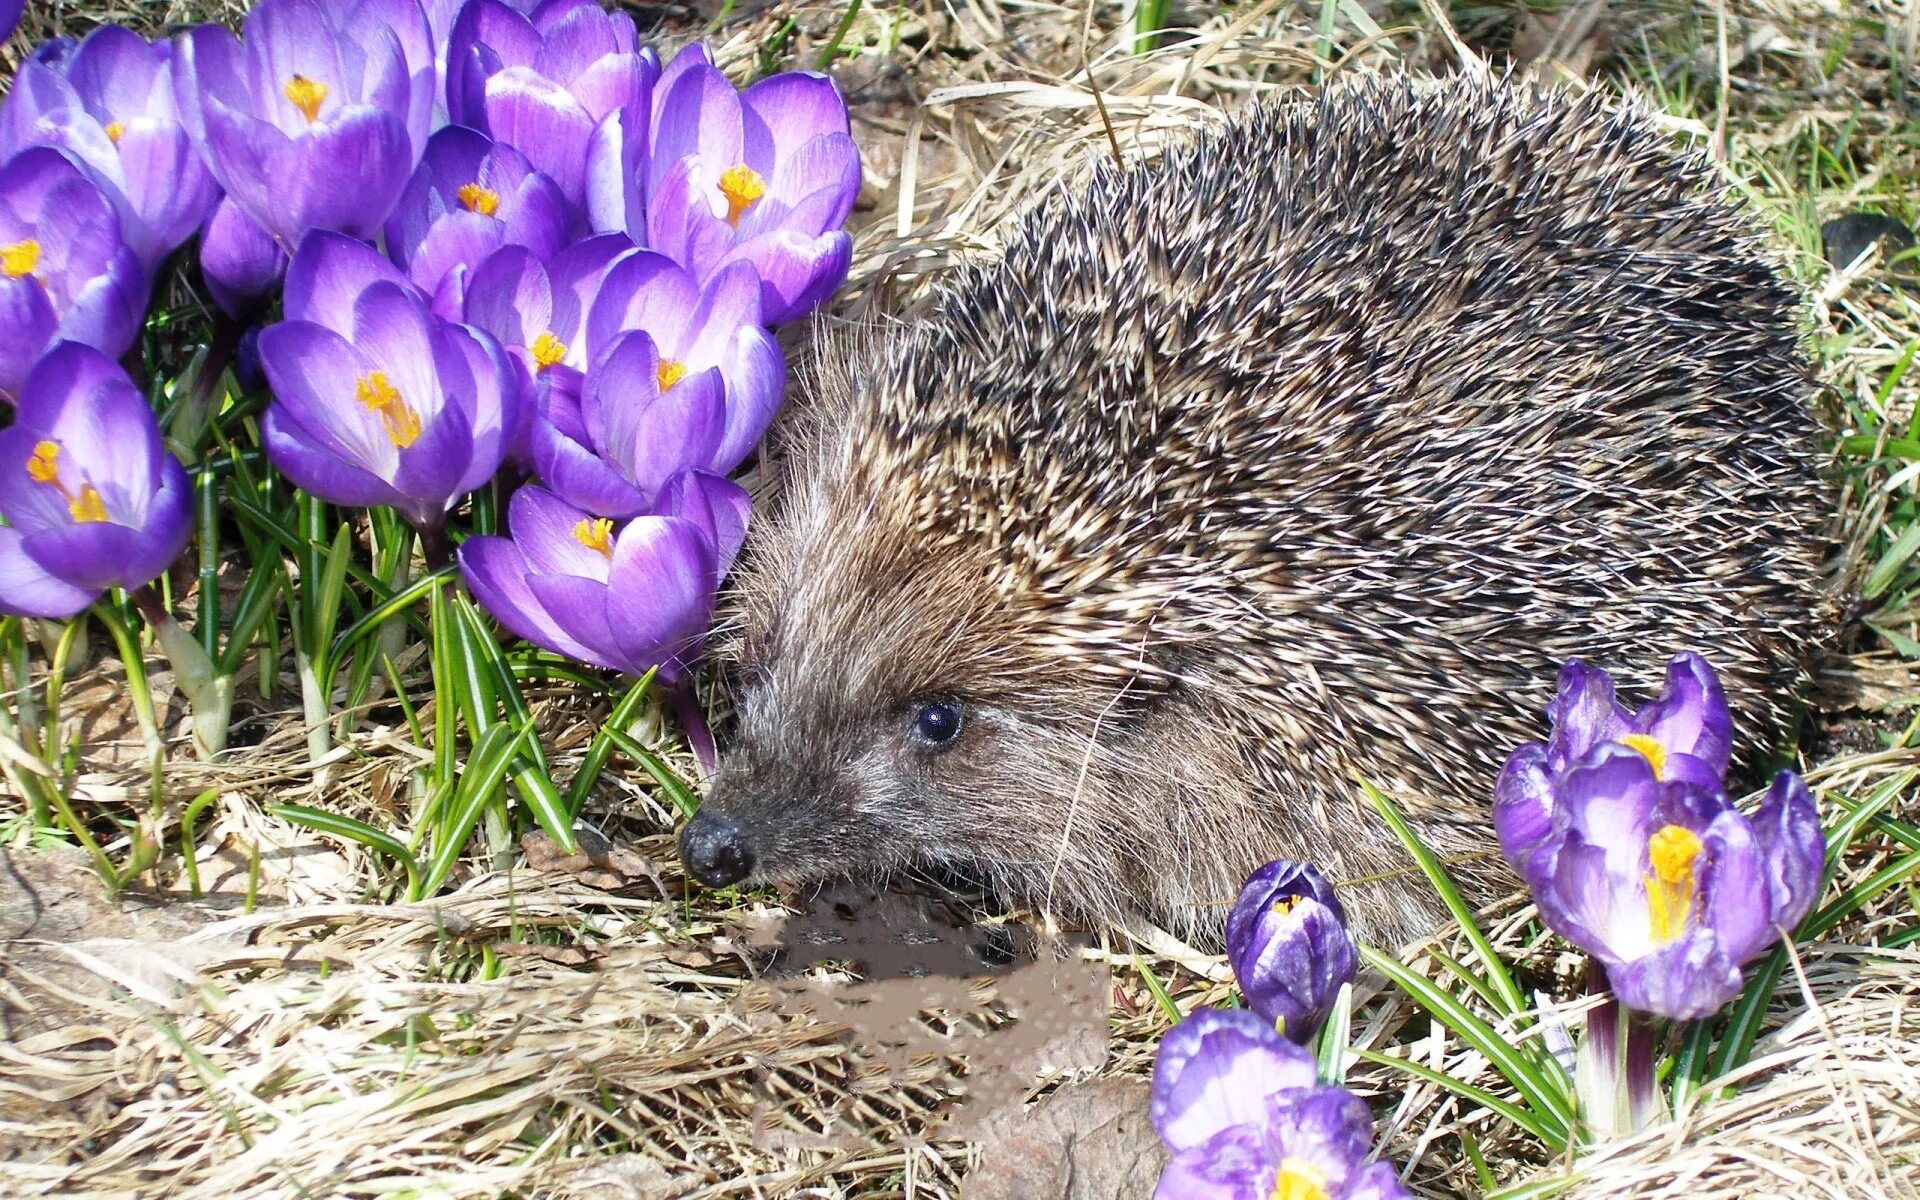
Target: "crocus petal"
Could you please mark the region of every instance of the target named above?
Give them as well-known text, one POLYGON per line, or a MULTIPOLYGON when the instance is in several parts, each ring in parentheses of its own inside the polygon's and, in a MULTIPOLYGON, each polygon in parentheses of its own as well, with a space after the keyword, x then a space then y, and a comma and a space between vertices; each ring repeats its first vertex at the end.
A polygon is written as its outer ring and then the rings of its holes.
POLYGON ((740 97, 743 120, 742 141, 745 161, 769 176, 778 171, 795 152, 823 135, 850 133, 847 107, 833 79, 819 72, 795 71, 775 74, 752 84, 740 97))
POLYGON ((620 521, 646 511, 647 497, 608 463, 585 445, 558 429, 551 420, 537 416, 531 434, 531 455, 534 468, 541 480, 566 503, 588 512, 620 521))
POLYGON ((742 162, 742 121, 740 96, 718 69, 696 64, 661 82, 653 126, 648 194, 652 195, 664 177, 666 169, 684 157, 693 156, 713 165, 717 173, 742 162))
POLYGON ((1152 1200, 1272 1200, 1277 1165, 1270 1161, 1270 1143, 1262 1128, 1251 1123, 1223 1129, 1199 1144, 1177 1151, 1164 1167, 1152 1200))
POLYGON ((602 583, 608 579, 612 563, 606 555, 590 547, 578 536, 582 525, 597 516, 569 505, 545 488, 530 484, 517 490, 509 504, 508 523, 512 538, 536 573, 576 575, 602 583))
POLYGON ((526 583, 533 570, 522 553, 509 538, 488 536, 468 539, 457 551, 463 577, 474 598, 507 629, 525 640, 576 659, 593 661, 597 654, 563 627, 536 597, 526 583))
POLYGON ((273 184, 272 211, 252 214, 287 244, 294 244, 307 229, 335 230, 359 238, 372 238, 399 197, 413 166, 413 152, 409 132, 398 115, 362 104, 345 110, 333 121, 315 123, 304 136, 270 147, 263 167, 273 184))
POLYGON ((294 422, 283 407, 270 406, 262 421, 262 439, 271 462, 297 486, 332 503, 350 507, 368 507, 400 503, 404 500, 394 488, 378 476, 317 444, 305 427, 294 422))
POLYGON ((487 131, 496 139, 516 146, 541 173, 551 178, 572 206, 583 205, 587 151, 597 123, 565 88, 524 68, 510 68, 488 79, 486 97, 487 131))
POLYGON ((1163 1141, 1175 1152, 1204 1143, 1224 1129, 1243 1124, 1262 1124, 1267 1118, 1267 1098, 1291 1090, 1315 1086, 1317 1077, 1313 1055, 1285 1039, 1257 1015, 1247 1010, 1200 1009, 1176 1026, 1162 1040, 1154 1070, 1150 1107, 1151 1118, 1163 1141))
POLYGON ((288 254, 274 238, 229 199, 221 199, 202 231, 198 253, 203 277, 217 304, 230 316, 242 319, 279 285, 288 267, 288 254))
POLYGON ((1729 764, 1732 739, 1732 722, 1722 686, 1710 666, 1699 654, 1683 653, 1670 660, 1664 693, 1637 712, 1633 723, 1637 728, 1656 739, 1669 754, 1688 754, 1723 773, 1729 764))
POLYGON ((58 328, 58 320, 45 287, 35 278, 29 276, 16 279, 0 277, 0 399, 17 396, 31 367, 42 355, 58 328))
MULTIPOLYGON (((377 367, 336 332, 311 322, 288 321, 264 329, 260 338, 261 360, 276 398, 267 412, 286 423, 284 434, 341 460, 346 464, 390 484, 398 465, 398 450, 378 414, 357 400, 358 385, 377 367)), ((367 503, 329 494, 297 479, 300 484, 334 502, 344 504, 367 503)))
POLYGON ((1552 833, 1556 798, 1555 781, 1547 765, 1548 759, 1545 744, 1533 743, 1521 746, 1509 757, 1496 781, 1492 816, 1498 842, 1505 857, 1524 878, 1529 878, 1529 866, 1536 852, 1552 833))
POLYGON ((851 262, 851 237, 838 231, 813 238, 792 230, 778 230, 742 243, 719 260, 722 266, 741 261, 751 265, 760 280, 763 318, 768 324, 779 324, 796 319, 815 309, 843 283, 851 262))
POLYGON ((646 667, 627 656, 625 631, 616 632, 607 610, 611 594, 608 584, 577 576, 534 573, 528 576, 527 585, 553 619, 585 648, 584 660, 596 665, 627 673, 642 673, 646 667))
POLYGON ((348 337, 354 334, 355 304, 366 290, 380 282, 404 289, 407 280, 392 264, 362 241, 329 231, 313 230, 302 239, 300 251, 286 273, 285 308, 287 319, 316 323, 348 337))
POLYGON ((721 369, 727 383, 727 425, 724 439, 708 464, 714 470, 726 472, 737 466, 756 448, 780 406, 786 376, 778 344, 762 328, 750 327, 737 331, 732 348, 721 369))
POLYGON ((1383 1162, 1376 1162, 1367 1165, 1350 1179, 1342 1200, 1410 1200, 1410 1195, 1400 1181, 1393 1167, 1383 1162))
POLYGON ((1613 682, 1605 671, 1591 668, 1578 660, 1571 660, 1563 667, 1559 677, 1556 697, 1546 710, 1554 728, 1548 751, 1550 767, 1556 771, 1563 770, 1602 743, 1613 742, 1632 731, 1631 715, 1616 701, 1613 682))
POLYGON ((1628 1008, 1680 1020, 1708 1017, 1738 995, 1742 985, 1741 972, 1705 930, 1696 933, 1629 962, 1608 962, 1608 976, 1617 999, 1628 1008))
POLYGON ((721 475, 703 470, 692 470, 677 475, 663 487, 656 509, 659 514, 684 518, 699 526, 715 547, 717 574, 724 579, 743 542, 749 521, 750 501, 746 490, 721 475))
POLYGON ((1790 931, 1801 922, 1817 900, 1822 879, 1826 844, 1814 797, 1801 777, 1785 771, 1778 773, 1753 821, 1756 840, 1766 868, 1769 922, 1790 931))
POLYGON ((659 656, 654 661, 664 661, 681 650, 706 627, 712 608, 717 579, 712 548, 697 526, 681 519, 648 515, 636 518, 621 530, 615 544, 607 607, 608 616, 637 658, 659 656))
POLYGON ((63 619, 83 611, 97 599, 101 590, 81 587, 51 575, 23 549, 21 531, 0 525, 0 613, 40 618, 63 619))
POLYGON ((63 527, 25 534, 21 543, 23 551, 50 574, 81 588, 98 589, 119 586, 123 583, 120 566, 139 550, 136 531, 109 521, 72 523, 63 527))

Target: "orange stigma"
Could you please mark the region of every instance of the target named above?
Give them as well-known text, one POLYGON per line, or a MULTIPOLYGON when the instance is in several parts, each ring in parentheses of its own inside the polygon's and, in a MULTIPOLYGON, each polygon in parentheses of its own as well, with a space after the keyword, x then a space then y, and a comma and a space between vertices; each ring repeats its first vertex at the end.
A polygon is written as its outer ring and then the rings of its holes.
POLYGON ((118 145, 125 133, 125 126, 123 122, 115 121, 104 126, 104 132, 111 142, 118 145))
POLYGON ((599 553, 610 561, 613 556, 612 535, 613 521, 607 518, 582 519, 576 524, 572 532, 576 541, 584 547, 599 553))
POLYGON ((422 427, 418 415, 406 404, 398 391, 389 382, 383 371, 374 370, 359 379, 356 384, 356 398, 365 407, 380 414, 390 441, 397 449, 406 449, 421 437, 422 427))
POLYGON ((658 388, 663 393, 677 384, 688 372, 686 365, 678 360, 663 358, 658 365, 656 375, 658 388))
POLYGON ((283 88, 283 94, 303 115, 310 124, 318 119, 319 110, 331 90, 323 83, 295 74, 283 88))
POLYGON ((1695 888, 1695 862, 1704 846, 1694 831, 1669 823, 1653 833, 1648 840, 1649 861, 1652 870, 1646 881, 1648 895, 1650 931, 1655 945, 1665 945, 1684 935, 1691 913, 1695 888))
POLYGON ((38 267, 41 251, 39 241, 32 239, 26 239, 15 243, 0 246, 0 274, 15 279, 32 275, 38 267))
POLYGON ((498 193, 481 185, 476 181, 461 186, 457 191, 458 200, 464 208, 481 216, 492 217, 496 215, 501 201, 498 193))
POLYGON ((719 188, 728 201, 727 223, 737 228, 743 215, 766 194, 765 178, 744 163, 725 170, 720 179, 719 188))
POLYGON ((567 345, 563 343, 550 331, 541 333, 535 340, 530 349, 538 373, 562 362, 568 351, 567 345))

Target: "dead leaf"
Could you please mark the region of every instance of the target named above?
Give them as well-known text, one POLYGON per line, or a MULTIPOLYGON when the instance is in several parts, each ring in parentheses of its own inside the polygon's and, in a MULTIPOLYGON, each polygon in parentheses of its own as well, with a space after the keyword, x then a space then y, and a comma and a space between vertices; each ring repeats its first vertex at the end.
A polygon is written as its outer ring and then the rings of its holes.
POLYGON ((532 830, 522 836, 520 843, 529 868, 536 871, 563 873, 590 887, 610 891, 624 887, 643 877, 651 881, 664 897, 668 895, 664 881, 648 857, 628 848, 616 846, 598 831, 585 826, 577 826, 573 832, 580 851, 574 855, 565 855, 543 830, 532 830))
POLYGON ((1066 1085, 1027 1109, 1001 1114, 983 1140, 985 1147, 980 1164, 966 1177, 964 1190, 967 1200, 1031 1200, 1037 1196, 1067 1200, 1148 1200, 1168 1155, 1148 1120, 1148 1084, 1137 1078, 1103 1078, 1066 1085))

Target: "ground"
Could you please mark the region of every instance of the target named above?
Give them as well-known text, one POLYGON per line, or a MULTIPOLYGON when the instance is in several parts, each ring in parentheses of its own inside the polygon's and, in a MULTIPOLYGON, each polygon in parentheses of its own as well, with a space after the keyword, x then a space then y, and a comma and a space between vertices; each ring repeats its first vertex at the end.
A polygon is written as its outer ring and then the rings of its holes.
MULTIPOLYGON (((792 897, 690 890, 669 842, 679 815, 670 790, 624 764, 602 776, 585 811, 608 845, 569 861, 505 828, 458 862, 444 894, 406 904, 390 860, 272 815, 287 800, 404 831, 424 761, 395 705, 372 703, 321 763, 311 762, 290 663, 243 676, 237 751, 215 766, 193 760, 175 711, 161 806, 146 817, 139 731, 108 644, 67 688, 69 735, 81 742, 70 802, 120 863, 143 831, 163 850, 110 902, 82 851, 32 835, 17 787, 0 793, 0 825, 15 832, 0 879, 0 1190, 15 1195, 842 1197, 954 1197, 984 1147, 1001 1147, 967 1195, 1036 1194, 1005 1163, 1048 1165, 1075 1143, 1086 1195, 1153 1172, 1150 1132, 1128 1123, 1171 1002, 1185 1010, 1229 995, 1221 962, 1165 939, 1074 936, 1065 963, 1029 964, 1038 919, 925 910, 919 898, 792 897), (837 954, 882 977, 849 992, 814 988, 837 954), (1061 1095, 1030 1116, 999 1103, 1061 1095)), ((1915 381, 1905 370, 1920 335, 1920 297, 1882 260, 1828 262, 1820 224, 1859 211, 1914 222, 1920 123, 1912 106, 1920 7, 1807 0, 1455 5, 1359 2, 1171 6, 1159 39, 1135 38, 1133 7, 1004 3, 861 6, 703 2, 633 7, 663 45, 704 34, 734 77, 827 60, 849 99, 865 164, 854 275, 834 321, 908 315, 956 258, 990 252, 1001 220, 1102 154, 1141 156, 1261 91, 1310 88, 1348 71, 1519 66, 1574 88, 1635 89, 1669 116, 1674 136, 1722 159, 1808 297, 1807 341, 1819 363, 1836 495, 1835 585, 1851 602, 1844 660, 1828 672, 1799 762, 1829 807, 1892 801, 1885 816, 1915 819, 1916 506, 1915 381)), ((1877 899, 1792 962, 1740 1092, 1578 1165, 1582 1196, 1914 1195, 1920 1102, 1908 1004, 1920 989, 1911 880, 1916 848, 1895 824, 1861 838, 1836 888, 1869 887, 1877 899)), ((1360 1063, 1352 1078, 1379 1114, 1383 1152, 1426 1197, 1568 1176, 1508 1124, 1388 1065, 1360 1063)), ((1353 1040, 1498 1088, 1484 1063, 1398 994, 1375 984, 1361 994, 1353 1040)), ((580 768, 608 702, 558 679, 526 684, 533 717, 559 779, 580 768)), ((35 38, 112 18, 146 29, 237 14, 236 5, 35 3, 11 57, 35 38)), ((1542 988, 1566 983, 1567 965, 1516 896, 1481 921, 1542 988)), ((639 737, 682 778, 695 771, 668 719, 647 711, 639 737)), ((46 656, 36 649, 27 678, 43 688, 46 656)), ((28 768, 8 734, 9 772, 28 768)))

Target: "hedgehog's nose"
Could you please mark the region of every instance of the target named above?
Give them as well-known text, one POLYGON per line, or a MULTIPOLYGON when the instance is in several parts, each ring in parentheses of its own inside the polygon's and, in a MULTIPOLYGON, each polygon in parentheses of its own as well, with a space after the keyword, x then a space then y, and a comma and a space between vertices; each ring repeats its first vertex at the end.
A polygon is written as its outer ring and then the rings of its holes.
POLYGON ((684 867, 695 880, 709 887, 720 887, 739 882, 749 874, 753 865, 753 855, 746 845, 738 827, 720 818, 702 812, 696 814, 680 834, 680 849, 684 867))

